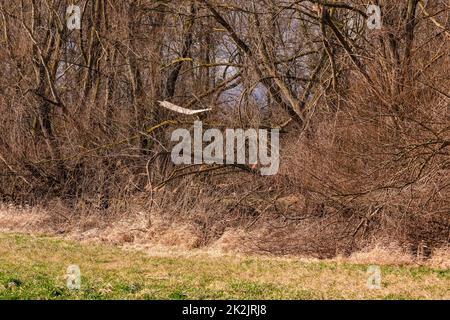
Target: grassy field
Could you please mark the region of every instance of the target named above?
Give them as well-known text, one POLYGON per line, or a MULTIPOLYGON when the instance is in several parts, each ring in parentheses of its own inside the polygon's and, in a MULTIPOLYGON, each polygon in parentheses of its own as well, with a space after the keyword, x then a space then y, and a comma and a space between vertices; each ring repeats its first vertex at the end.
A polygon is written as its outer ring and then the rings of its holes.
POLYGON ((450 270, 436 270, 425 267, 409 266, 381 266, 382 274, 382 288, 369 290, 366 286, 368 265, 316 261, 308 262, 292 259, 223 256, 215 257, 200 255, 177 257, 151 257, 143 251, 132 251, 105 245, 82 244, 49 237, 12 234, 0 234, 0 299, 431 299, 450 299, 450 270), (72 264, 79 265, 82 274, 80 290, 69 290, 66 286, 66 268, 72 264))

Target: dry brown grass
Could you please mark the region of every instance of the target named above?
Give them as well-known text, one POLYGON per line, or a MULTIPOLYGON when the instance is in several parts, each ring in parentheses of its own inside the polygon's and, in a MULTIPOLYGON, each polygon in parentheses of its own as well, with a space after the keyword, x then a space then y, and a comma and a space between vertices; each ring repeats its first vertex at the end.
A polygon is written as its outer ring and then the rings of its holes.
MULTIPOLYGON (((158 225, 155 220, 153 227, 148 227, 146 216, 142 214, 131 215, 125 219, 110 220, 109 224, 97 217, 91 216, 75 223, 71 227, 66 223, 55 223, 51 215, 43 209, 17 208, 3 206, 0 210, 0 232, 15 233, 56 235, 64 238, 93 244, 98 243, 107 243, 117 245, 127 249, 142 250, 153 256, 180 257, 205 256, 212 257, 228 256, 243 257, 263 257, 269 254, 273 260, 273 251, 258 250, 251 238, 259 236, 256 232, 252 233, 241 229, 228 230, 217 240, 206 246, 199 246, 200 237, 190 225, 166 225, 162 222, 158 225)), ((433 251, 432 255, 426 258, 411 254, 411 252, 395 245, 388 246, 377 245, 345 256, 340 255, 331 259, 316 259, 314 254, 295 255, 287 253, 280 261, 288 261, 294 259, 304 261, 324 261, 344 263, 390 265, 421 265, 441 269, 449 269, 450 257, 448 248, 441 248, 433 251)))

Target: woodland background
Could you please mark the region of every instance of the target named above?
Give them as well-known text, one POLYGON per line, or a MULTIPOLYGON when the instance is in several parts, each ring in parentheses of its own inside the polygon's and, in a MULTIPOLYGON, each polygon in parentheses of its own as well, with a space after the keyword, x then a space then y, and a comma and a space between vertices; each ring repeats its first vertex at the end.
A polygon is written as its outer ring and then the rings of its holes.
POLYGON ((96 214, 100 220, 127 214, 137 207, 148 216, 149 228, 157 215, 169 226, 181 222, 191 225, 199 236, 194 246, 205 246, 219 238, 228 230, 243 230, 252 250, 281 254, 305 254, 320 257, 348 254, 376 243, 399 245, 413 253, 431 254, 434 249, 448 245, 450 237, 450 30, 450 3, 444 0, 326 1, 261 0, 135 1, 0 0, 0 202, 22 205, 45 205, 51 210, 55 199, 64 205, 64 219, 75 220, 86 214, 96 214), (162 99, 190 109, 212 108, 211 112, 199 116, 204 123, 218 128, 282 128, 280 173, 274 176, 261 177, 258 170, 245 166, 172 166, 170 134, 175 127, 189 127, 194 119, 165 110, 157 103, 162 99), (382 14, 382 29, 372 31, 365 26, 366 10, 368 4, 379 4, 382 14), (66 25, 66 9, 71 4, 80 5, 82 13, 82 30, 69 30, 66 25))

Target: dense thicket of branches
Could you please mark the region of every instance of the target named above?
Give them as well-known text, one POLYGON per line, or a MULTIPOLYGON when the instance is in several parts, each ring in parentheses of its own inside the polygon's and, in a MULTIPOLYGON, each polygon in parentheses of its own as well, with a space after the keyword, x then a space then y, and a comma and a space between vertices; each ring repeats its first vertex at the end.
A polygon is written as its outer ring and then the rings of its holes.
POLYGON ((0 55, 0 201, 33 203, 59 198, 75 208, 81 203, 88 208, 107 211, 125 207, 130 199, 139 199, 146 210, 166 215, 168 219, 183 219, 199 226, 206 243, 231 227, 255 231, 253 239, 262 250, 277 252, 306 252, 323 256, 352 251, 374 241, 396 241, 415 249, 420 242, 430 247, 448 244, 450 232, 450 100, 449 91, 450 7, 448 1, 392 0, 379 1, 205 0, 180 1, 32 0, 12 1, 0 0, 0 55), (181 117, 158 106, 161 99, 192 109, 210 107, 213 111, 201 118, 205 123, 217 127, 283 127, 281 154, 281 172, 273 177, 259 177, 249 167, 203 166, 174 167, 170 162, 170 133, 174 125, 188 127, 193 117, 181 117), (365 21, 367 4, 380 4, 384 24, 380 30, 366 28, 365 21), (80 5, 82 13, 81 30, 69 30, 66 25, 66 9, 71 4, 80 5))

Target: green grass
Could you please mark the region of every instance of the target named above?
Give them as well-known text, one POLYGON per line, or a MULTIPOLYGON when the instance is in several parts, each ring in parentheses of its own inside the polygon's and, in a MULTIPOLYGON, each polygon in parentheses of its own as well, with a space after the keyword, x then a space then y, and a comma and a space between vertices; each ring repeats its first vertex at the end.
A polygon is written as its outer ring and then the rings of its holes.
POLYGON ((438 270, 425 267, 403 266, 382 266, 382 288, 378 290, 366 289, 367 265, 319 261, 308 262, 292 259, 287 259, 256 257, 245 257, 196 255, 179 257, 151 257, 143 251, 132 251, 105 245, 82 244, 49 237, 12 234, 0 234, 0 299, 196 299, 432 299, 450 299, 450 270, 438 270), (82 274, 80 290, 69 290, 66 286, 66 268, 72 264, 79 265, 82 274))

